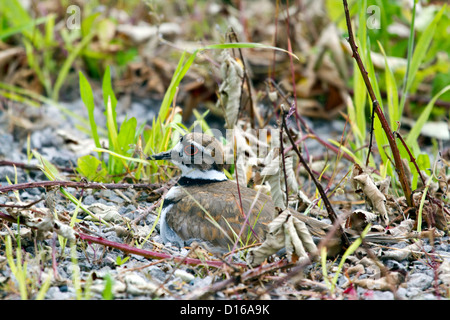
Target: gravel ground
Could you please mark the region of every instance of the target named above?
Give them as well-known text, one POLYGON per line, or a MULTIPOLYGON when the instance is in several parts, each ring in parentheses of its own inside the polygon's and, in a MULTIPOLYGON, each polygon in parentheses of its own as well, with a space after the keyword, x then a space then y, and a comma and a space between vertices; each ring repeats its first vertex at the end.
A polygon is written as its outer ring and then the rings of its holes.
MULTIPOLYGON (((180 265, 172 261, 149 259, 136 255, 130 255, 128 260, 123 252, 97 244, 78 241, 75 255, 71 256, 69 244, 62 253, 60 242, 56 236, 37 241, 30 229, 21 227, 21 245, 28 262, 28 277, 39 288, 50 273, 54 275, 44 299, 77 299, 74 271, 78 272, 84 290, 82 294, 84 298, 101 299, 109 279, 113 280, 112 292, 116 299, 181 299, 197 297, 214 283, 223 280, 222 270, 180 265)), ((350 258, 348 268, 358 266, 365 268, 347 277, 342 273, 338 276, 336 298, 385 300, 400 299, 422 299, 427 300, 448 299, 450 279, 450 245, 448 236, 438 238, 432 243, 427 239, 423 239, 422 256, 400 260, 381 259, 385 268, 402 277, 396 291, 384 289, 380 291, 375 283, 372 288, 355 285, 355 280, 380 279, 380 269, 372 264, 363 265, 362 259, 352 264, 350 258)), ((56 107, 46 106, 40 109, 22 108, 22 117, 33 120, 29 128, 31 148, 38 150, 45 158, 55 165, 70 168, 86 150, 87 136, 75 129, 77 124, 74 119, 67 117, 56 107), (72 138, 78 145, 70 143, 72 138)), ((83 204, 88 206, 100 203, 109 206, 117 212, 120 223, 133 220, 144 214, 145 216, 131 232, 121 235, 114 228, 102 227, 85 219, 81 223, 85 228, 108 240, 123 243, 129 243, 146 237, 154 224, 157 215, 150 209, 153 203, 148 193, 142 191, 84 190, 83 204)), ((312 299, 331 298, 324 289, 325 285, 320 264, 314 263, 303 271, 309 281, 297 280, 275 288, 269 293, 260 292, 257 285, 248 287, 248 283, 234 286, 232 290, 220 290, 209 296, 215 299, 250 299, 254 298, 291 299, 312 299)), ((18 120, 13 126, 6 112, 0 113, 0 159, 27 163, 26 123, 18 120)), ((13 288, 18 284, 6 260, 3 241, 7 233, 17 233, 17 225, 0 221, 0 229, 2 242, 0 258, 0 298, 5 299, 20 299, 19 291, 13 288)), ((149 242, 143 242, 143 249, 184 256, 188 255, 190 250, 160 245, 159 225, 149 242)), ((149 121, 155 114, 151 107, 155 104, 151 100, 133 103, 127 111, 129 116, 135 116, 141 121, 149 121)), ((45 175, 37 170, 25 170, 17 168, 17 182, 47 181, 45 175)), ((19 191, 21 201, 28 203, 44 197, 43 188, 35 188, 19 191)), ((70 217, 77 206, 58 195, 56 211, 70 217)), ((14 181, 16 172, 12 166, 0 166, 0 182, 2 186, 8 184, 6 177, 14 181)), ((84 105, 79 101, 64 105, 81 116, 85 116, 84 105)), ((324 134, 327 126, 322 122, 310 122, 316 131, 324 134)), ((404 242, 386 245, 391 250, 403 248, 410 243, 404 242)), ((14 201, 14 194, 0 195, 0 203, 14 201)), ((273 281, 287 274, 290 270, 280 270, 273 275, 273 281)), ((330 262, 329 275, 333 276, 339 261, 330 262)), ((69 192, 79 198, 81 190, 68 188, 69 192)), ((342 123, 337 122, 331 127, 342 131, 342 123)), ((323 152, 311 145, 312 152, 323 152)), ((42 208, 44 204, 40 202, 35 207, 42 208)), ((30 164, 38 164, 33 158, 30 164)), ((379 246, 378 251, 388 249, 379 246)), ((240 261, 240 257, 234 257, 235 261, 240 261)), ((104 119, 100 113, 98 119, 104 119)))

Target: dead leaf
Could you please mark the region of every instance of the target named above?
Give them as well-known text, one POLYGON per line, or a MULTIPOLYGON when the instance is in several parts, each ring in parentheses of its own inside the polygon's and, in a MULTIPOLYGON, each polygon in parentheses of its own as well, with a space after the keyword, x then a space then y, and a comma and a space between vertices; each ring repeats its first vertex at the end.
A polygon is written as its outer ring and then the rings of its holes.
POLYGON ((384 195, 377 187, 370 176, 366 172, 357 176, 353 177, 353 181, 357 182, 366 196, 373 209, 381 216, 385 224, 388 225, 389 223, 389 219, 386 207, 386 198, 384 195))
POLYGON ((283 248, 286 248, 287 255, 290 262, 295 253, 302 261, 309 259, 307 252, 314 255, 317 251, 317 248, 305 223, 301 221, 291 214, 288 210, 283 210, 269 225, 269 232, 268 232, 265 240, 261 246, 255 249, 251 249, 247 257, 250 265, 255 266, 260 265, 268 257, 283 248))
POLYGON ((218 106, 222 106, 224 109, 226 118, 227 128, 233 128, 237 121, 239 112, 242 87, 241 86, 244 75, 243 66, 239 63, 231 56, 227 50, 223 50, 221 54, 222 61, 220 70, 222 78, 222 82, 219 88, 220 99, 217 102, 218 106))
POLYGON ((377 279, 357 279, 353 280, 353 283, 358 286, 368 289, 375 290, 387 291, 391 291, 393 286, 397 286, 402 283, 404 277, 398 272, 391 272, 384 277, 377 279))
POLYGON ((415 222, 415 221, 411 219, 407 219, 407 220, 402 221, 399 225, 393 228, 388 229, 386 232, 386 233, 396 237, 406 236, 406 234, 410 232, 414 226, 415 222))
POLYGON ((95 203, 93 204, 88 206, 87 209, 94 214, 95 218, 93 217, 89 215, 84 218, 87 220, 91 220, 89 221, 98 220, 96 218, 98 218, 100 218, 105 221, 118 222, 122 222, 124 219, 124 217, 118 213, 118 207, 110 206, 100 203, 95 203))
POLYGON ((356 209, 358 210, 353 211, 348 218, 347 218, 345 227, 348 228, 352 228, 356 230, 360 230, 364 229, 367 224, 370 223, 374 222, 377 218, 376 214, 375 214, 371 212, 360 209, 356 209))
POLYGON ((413 255, 419 255, 419 256, 423 255, 423 252, 421 252, 422 247, 423 249, 423 244, 421 240, 417 240, 417 241, 410 245, 402 249, 393 249, 386 251, 381 251, 381 258, 386 259, 391 259, 395 260, 400 261, 407 259, 413 255))

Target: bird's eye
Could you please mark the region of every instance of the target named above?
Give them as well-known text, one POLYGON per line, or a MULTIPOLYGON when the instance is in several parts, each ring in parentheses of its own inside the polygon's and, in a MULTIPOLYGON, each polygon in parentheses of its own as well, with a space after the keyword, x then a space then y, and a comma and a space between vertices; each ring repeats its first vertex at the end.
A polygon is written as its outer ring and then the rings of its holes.
POLYGON ((199 151, 197 147, 193 145, 187 145, 184 149, 185 154, 189 156, 192 156, 198 153, 198 151, 199 151))

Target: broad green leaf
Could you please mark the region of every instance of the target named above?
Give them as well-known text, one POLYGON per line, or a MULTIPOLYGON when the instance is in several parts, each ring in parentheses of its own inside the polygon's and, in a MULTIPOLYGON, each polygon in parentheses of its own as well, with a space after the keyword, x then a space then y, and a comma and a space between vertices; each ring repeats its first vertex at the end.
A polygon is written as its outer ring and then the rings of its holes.
POLYGON ((133 117, 127 120, 126 120, 121 124, 120 131, 118 135, 118 141, 120 149, 120 153, 124 155, 125 155, 130 148, 130 145, 135 144, 137 121, 136 118, 133 117))
POLYGON ((89 181, 93 181, 98 182, 102 181, 107 174, 106 169, 102 165, 102 161, 91 155, 87 155, 82 157, 78 158, 77 163, 77 171, 85 177, 89 181))
POLYGON ((81 27, 82 35, 85 36, 92 32, 94 29, 94 24, 95 20, 100 14, 100 12, 97 12, 85 18, 81 19, 81 27))
POLYGON ((425 170, 431 169, 431 164, 430 160, 429 155, 425 153, 420 153, 416 160, 418 166, 420 170, 427 171, 425 170))

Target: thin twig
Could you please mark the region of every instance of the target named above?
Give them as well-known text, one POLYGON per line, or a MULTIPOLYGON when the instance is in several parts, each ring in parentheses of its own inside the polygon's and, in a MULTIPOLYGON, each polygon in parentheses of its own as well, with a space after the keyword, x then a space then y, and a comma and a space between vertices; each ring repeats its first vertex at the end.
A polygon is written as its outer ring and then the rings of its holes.
POLYGON ((426 185, 426 181, 420 169, 419 168, 417 163, 414 157, 411 153, 409 148, 401 135, 398 131, 394 131, 394 136, 396 136, 400 140, 408 154, 410 158, 410 162, 412 162, 416 169, 424 185, 426 185))
MULTIPOLYGON (((205 287, 200 290, 196 290, 186 297, 187 300, 194 299, 204 299, 213 294, 224 289, 230 285, 233 284, 243 283, 257 278, 259 279, 263 274, 286 268, 294 266, 292 263, 288 263, 285 259, 269 264, 263 264, 256 268, 247 270, 243 273, 225 280, 221 281, 205 287)), ((303 264, 301 268, 304 268, 303 264)))
MULTIPOLYGON (((315 133, 313 129, 310 128, 302 116, 298 115, 298 119, 302 125, 305 129, 307 133, 309 133, 311 138, 316 139, 317 141, 328 149, 332 150, 334 153, 339 154, 341 149, 329 143, 321 138, 315 133)), ((272 85, 277 91, 281 97, 288 105, 293 105, 288 99, 285 94, 281 89, 278 84, 276 84, 272 79, 268 79, 268 84, 272 85)), ((350 161, 353 163, 356 161, 346 153, 342 153, 343 157, 350 161)), ((287 146, 285 152, 287 152, 294 146, 287 146)), ((296 146, 303 140, 300 140, 295 143, 296 146)), ((306 156, 308 159, 308 154, 307 149, 305 149, 306 156)))
MULTIPOLYGON (((209 260, 202 261, 202 260, 184 257, 172 256, 168 254, 141 249, 129 246, 125 244, 119 243, 102 238, 96 237, 81 233, 78 233, 77 236, 81 239, 86 241, 95 243, 118 249, 129 254, 135 254, 146 258, 155 259, 171 259, 176 262, 181 262, 187 265, 206 265, 212 267, 220 268, 224 263, 221 261, 207 261, 209 260)), ((246 267, 246 265, 237 263, 235 265, 242 267, 246 267)))
POLYGON ((30 207, 44 200, 44 198, 42 198, 25 205, 3 204, 0 204, 0 207, 14 208, 18 208, 25 209, 30 207))
POLYGON ((0 194, 5 193, 12 191, 20 190, 39 187, 44 188, 55 186, 88 189, 132 189, 149 190, 154 191, 160 188, 162 186, 159 184, 147 184, 143 183, 139 184, 117 183, 98 183, 86 182, 64 181, 40 181, 38 182, 31 182, 9 185, 0 187, 0 194))
MULTIPOLYGON (((286 19, 287 37, 289 55, 290 67, 291 75, 291 79, 293 87, 293 103, 295 107, 295 113, 298 130, 301 130, 300 123, 298 108, 296 89, 295 77, 295 73, 293 60, 292 53, 292 49, 290 37, 291 37, 290 30, 290 26, 289 5, 289 1, 287 1, 286 4, 287 9, 286 12, 286 19)), ((283 113, 283 110, 280 111, 283 113)))
MULTIPOLYGON (((20 168, 27 170, 41 170, 41 167, 38 165, 29 164, 25 163, 12 161, 6 160, 0 160, 0 166, 12 166, 20 168)), ((72 173, 76 172, 74 168, 61 167, 57 166, 58 171, 72 173)))
POLYGON ((368 152, 366 160, 366 167, 368 167, 370 158, 370 155, 372 151, 373 141, 374 124, 375 114, 375 104, 379 102, 375 101, 373 103, 371 117, 371 126, 369 138, 368 152))
POLYGON ((284 146, 283 141, 283 127, 284 126, 280 125, 280 146, 281 150, 280 155, 282 159, 282 163, 284 178, 285 187, 286 199, 286 208, 288 208, 289 204, 289 200, 288 196, 289 194, 288 189, 287 176, 285 162, 284 146))
MULTIPOLYGON (((339 219, 336 214, 323 188, 320 183, 319 183, 301 154, 298 147, 293 147, 294 151, 296 152, 298 156, 300 161, 311 178, 316 186, 321 196, 327 211, 330 218, 333 223, 338 225, 337 230, 339 238, 340 237, 344 247, 347 248, 350 246, 350 242, 347 236, 343 230, 341 225, 338 223, 339 219)), ((282 108, 283 115, 282 119, 282 123, 288 136, 290 141, 293 146, 296 145, 288 129, 286 124, 285 113, 282 108)))

